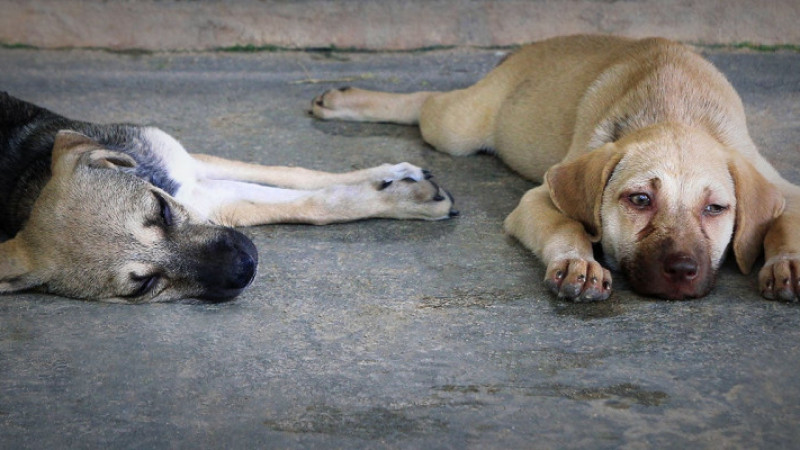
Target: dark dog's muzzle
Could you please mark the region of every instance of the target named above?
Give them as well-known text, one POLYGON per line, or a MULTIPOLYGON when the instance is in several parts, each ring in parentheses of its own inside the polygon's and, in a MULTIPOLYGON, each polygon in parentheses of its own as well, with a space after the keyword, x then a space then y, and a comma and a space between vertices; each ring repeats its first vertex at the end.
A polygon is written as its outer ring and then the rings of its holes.
POLYGON ((225 301, 237 296, 252 282, 255 277, 258 261, 257 249, 250 239, 238 231, 227 228, 222 230, 222 235, 204 248, 202 257, 198 259, 197 274, 204 291, 198 297, 204 300, 215 302, 225 301))

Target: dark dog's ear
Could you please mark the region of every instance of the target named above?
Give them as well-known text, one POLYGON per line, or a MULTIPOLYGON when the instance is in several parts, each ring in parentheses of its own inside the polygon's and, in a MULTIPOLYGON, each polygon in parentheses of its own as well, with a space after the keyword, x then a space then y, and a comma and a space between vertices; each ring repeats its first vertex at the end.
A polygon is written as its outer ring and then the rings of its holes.
POLYGON ((733 243, 733 249, 737 264, 743 273, 749 273, 755 261, 762 252, 764 238, 772 222, 783 213, 785 205, 785 199, 775 186, 756 170, 752 164, 745 160, 736 153, 728 163, 729 170, 734 182, 736 201, 736 213, 733 243))
POLYGON ((595 150, 576 159, 555 165, 546 172, 545 178, 552 201, 559 210, 570 218, 580 221, 584 226, 592 241, 597 242, 601 237, 601 221, 600 212, 604 188, 614 169, 625 153, 613 143, 609 143, 595 150))
POLYGON ((73 168, 79 163, 93 168, 116 169, 136 167, 137 163, 133 158, 123 153, 102 148, 100 144, 88 137, 78 132, 67 130, 62 130, 57 133, 53 148, 53 172, 58 164, 67 163, 69 167, 73 168))
POLYGON ((120 152, 102 149, 97 149, 85 153, 81 158, 81 162, 93 168, 110 169, 116 169, 133 168, 137 166, 136 161, 128 155, 120 152))
POLYGON ((31 288, 41 284, 32 273, 32 267, 28 257, 23 250, 18 239, 12 239, 12 240, 0 243, 0 293, 7 293, 19 291, 31 288))

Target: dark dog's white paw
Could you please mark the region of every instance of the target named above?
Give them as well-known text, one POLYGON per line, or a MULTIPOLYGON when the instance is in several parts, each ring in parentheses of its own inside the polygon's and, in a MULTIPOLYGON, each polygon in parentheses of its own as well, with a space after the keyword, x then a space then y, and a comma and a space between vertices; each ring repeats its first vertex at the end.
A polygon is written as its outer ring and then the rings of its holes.
POLYGON ((392 172, 390 177, 381 177, 374 185, 389 208, 391 217, 400 218, 413 218, 429 220, 440 220, 456 216, 460 213, 453 208, 454 204, 454 199, 452 195, 432 180, 432 173, 407 163, 403 163, 383 168, 392 172))
POLYGON ((431 172, 406 162, 396 164, 384 164, 375 168, 374 178, 381 180, 381 183, 386 182, 390 182, 402 180, 413 181, 418 182, 432 178, 431 172))
POLYGON ((575 258, 555 261, 549 264, 544 281, 549 290, 558 296, 576 302, 590 302, 606 300, 612 292, 612 281, 610 271, 601 266, 598 262, 575 258))

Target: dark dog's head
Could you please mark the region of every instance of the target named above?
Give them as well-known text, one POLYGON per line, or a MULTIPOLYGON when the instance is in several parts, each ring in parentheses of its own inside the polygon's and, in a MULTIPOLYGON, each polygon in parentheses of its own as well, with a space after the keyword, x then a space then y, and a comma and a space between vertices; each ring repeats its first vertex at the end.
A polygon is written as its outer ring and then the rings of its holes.
POLYGON ((95 142, 77 133, 59 132, 53 150, 52 175, 35 202, 30 216, 23 228, 14 238, 0 245, 0 293, 32 289, 75 298, 132 303, 172 300, 191 297, 221 302, 237 295, 254 279, 257 263, 257 252, 252 242, 242 234, 230 228, 214 226, 197 217, 166 193, 131 173, 137 163, 128 155, 102 148, 95 142))

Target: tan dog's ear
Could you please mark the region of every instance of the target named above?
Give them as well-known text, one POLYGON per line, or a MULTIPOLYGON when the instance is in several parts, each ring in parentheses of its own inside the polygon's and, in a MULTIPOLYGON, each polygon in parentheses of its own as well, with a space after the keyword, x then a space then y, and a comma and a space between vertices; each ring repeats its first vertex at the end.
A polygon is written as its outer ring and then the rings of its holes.
POLYGON ((133 158, 123 153, 102 148, 99 143, 80 133, 68 130, 62 130, 57 133, 53 148, 53 171, 56 172, 56 165, 68 163, 67 167, 74 168, 79 163, 94 168, 117 169, 136 167, 137 163, 133 158))
POLYGON ((785 205, 785 199, 775 186, 756 170, 754 166, 737 154, 728 163, 730 173, 734 181, 736 200, 736 215, 733 242, 733 250, 740 271, 746 274, 750 272, 751 268, 762 251, 764 238, 772 222, 783 213, 785 205))
POLYGON ((31 288, 41 284, 32 273, 32 267, 18 239, 13 239, 8 241, 0 243, 0 293, 9 293, 31 288))
POLYGON ((600 212, 604 188, 609 178, 625 153, 613 143, 609 143, 574 160, 556 165, 549 169, 545 175, 551 199, 557 208, 568 217, 580 221, 594 243, 601 239, 601 221, 600 212))

